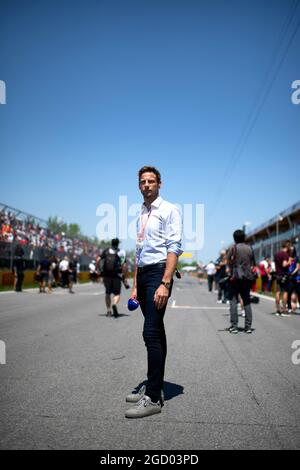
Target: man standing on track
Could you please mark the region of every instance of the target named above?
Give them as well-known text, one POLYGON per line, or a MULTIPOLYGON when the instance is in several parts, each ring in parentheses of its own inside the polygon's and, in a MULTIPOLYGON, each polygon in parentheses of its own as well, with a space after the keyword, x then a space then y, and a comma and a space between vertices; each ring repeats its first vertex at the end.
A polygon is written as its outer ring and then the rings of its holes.
POLYGON ((163 401, 163 386, 167 345, 163 319, 172 288, 173 278, 179 256, 182 252, 181 246, 182 228, 181 216, 176 206, 162 199, 159 195, 159 191, 161 184, 161 174, 155 167, 145 166, 138 171, 139 187, 144 199, 137 225, 136 260, 133 289, 131 296, 139 301, 144 318, 143 336, 147 350, 148 362, 147 385, 136 392, 127 396, 126 401, 136 402, 135 406, 126 411, 125 416, 129 418, 139 418, 161 412, 163 401))

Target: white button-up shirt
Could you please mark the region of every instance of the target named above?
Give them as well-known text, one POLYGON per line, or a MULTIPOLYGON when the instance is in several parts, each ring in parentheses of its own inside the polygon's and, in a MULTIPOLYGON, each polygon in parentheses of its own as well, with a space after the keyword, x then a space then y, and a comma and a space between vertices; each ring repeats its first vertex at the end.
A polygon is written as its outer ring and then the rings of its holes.
POLYGON ((180 212, 176 206, 159 197, 153 201, 149 210, 143 203, 140 214, 137 220, 137 236, 136 259, 136 263, 138 267, 154 264, 166 261, 168 253, 172 252, 179 256, 184 251, 181 249, 182 227, 182 220, 180 212))

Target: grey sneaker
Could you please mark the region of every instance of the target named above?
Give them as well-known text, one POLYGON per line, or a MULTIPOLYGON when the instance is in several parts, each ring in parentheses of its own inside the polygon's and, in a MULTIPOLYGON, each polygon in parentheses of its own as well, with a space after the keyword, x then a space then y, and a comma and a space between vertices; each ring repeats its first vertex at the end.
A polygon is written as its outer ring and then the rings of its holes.
POLYGON ((146 395, 144 395, 136 404, 136 405, 126 411, 125 416, 127 418, 141 418, 155 414, 157 414, 161 412, 161 405, 159 401, 156 403, 152 402, 150 398, 146 395))
POLYGON ((145 394, 146 390, 146 386, 144 385, 143 385, 135 392, 133 392, 126 396, 126 402, 137 403, 145 394))
MULTIPOLYGON (((146 390, 146 386, 144 385, 143 385, 135 392, 130 393, 126 398, 126 402, 135 403, 137 403, 145 394, 146 390)), ((164 402, 164 393, 162 389, 161 391, 161 403, 163 406, 164 402)))

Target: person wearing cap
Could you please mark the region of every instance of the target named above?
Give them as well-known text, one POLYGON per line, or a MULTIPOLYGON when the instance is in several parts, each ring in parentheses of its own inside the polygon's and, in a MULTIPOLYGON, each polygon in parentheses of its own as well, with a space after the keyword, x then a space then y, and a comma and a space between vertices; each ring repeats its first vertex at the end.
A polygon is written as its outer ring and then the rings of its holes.
POLYGON ((125 418, 140 418, 161 412, 163 401, 163 386, 167 348, 166 336, 163 322, 168 300, 171 294, 174 274, 179 256, 183 252, 181 248, 182 228, 181 214, 176 206, 162 199, 159 195, 159 191, 161 184, 161 174, 155 167, 145 166, 138 171, 139 183, 139 188, 144 199, 137 223, 136 259, 133 288, 130 297, 139 301, 144 318, 143 336, 147 351, 148 361, 147 384, 126 397, 127 402, 136 402, 134 406, 126 411, 125 418))

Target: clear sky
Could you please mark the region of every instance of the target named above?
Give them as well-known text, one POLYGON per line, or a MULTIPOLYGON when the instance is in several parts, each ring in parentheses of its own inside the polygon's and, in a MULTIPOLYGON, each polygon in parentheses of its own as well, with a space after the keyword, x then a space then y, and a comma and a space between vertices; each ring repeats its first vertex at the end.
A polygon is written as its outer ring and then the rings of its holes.
MULTIPOLYGON (((129 205, 142 201, 137 185, 137 170, 146 163, 160 168, 163 181, 161 195, 169 201, 181 204, 205 204, 204 247, 194 255, 205 262, 215 258, 222 245, 231 242, 231 233, 246 221, 251 222, 250 231, 299 199, 300 149, 300 106, 292 103, 292 82, 300 78, 300 6, 298 0, 196 0, 84 0, 59 0, 27 1, 1 0, 0 5, 0 48, 1 56, 0 79, 6 83, 6 105, 0 105, 0 139, 1 173, 0 201, 45 219, 56 214, 68 222, 77 222, 87 235, 95 236, 97 223, 96 208, 103 203, 113 204, 118 209, 119 195, 127 195, 129 205)), ((128 249, 134 246, 133 240, 125 240, 121 245, 128 249)))

